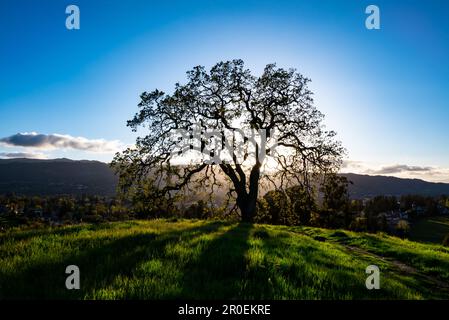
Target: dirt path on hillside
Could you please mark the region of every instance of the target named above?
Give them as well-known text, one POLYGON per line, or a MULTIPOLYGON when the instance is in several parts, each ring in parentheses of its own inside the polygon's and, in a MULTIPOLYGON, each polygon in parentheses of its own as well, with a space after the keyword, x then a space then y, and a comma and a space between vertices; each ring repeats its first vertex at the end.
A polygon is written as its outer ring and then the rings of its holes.
POLYGON ((431 284, 436 286, 439 288, 449 292, 449 283, 448 283, 437 278, 436 277, 424 274, 415 268, 400 261, 390 258, 384 257, 357 247, 343 244, 340 243, 342 246, 352 253, 371 256, 371 257, 382 260, 382 261, 390 264, 397 268, 402 272, 415 277, 419 277, 425 280, 431 284))

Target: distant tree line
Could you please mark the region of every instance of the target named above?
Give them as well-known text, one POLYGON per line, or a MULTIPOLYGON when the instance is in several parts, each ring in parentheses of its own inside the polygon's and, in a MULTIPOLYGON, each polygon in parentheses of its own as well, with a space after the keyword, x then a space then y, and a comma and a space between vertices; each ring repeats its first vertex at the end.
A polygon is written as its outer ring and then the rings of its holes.
POLYGON ((400 197, 392 196, 378 196, 368 199, 350 200, 347 189, 348 182, 346 178, 334 175, 325 182, 319 190, 320 194, 315 198, 306 197, 300 187, 295 187, 282 191, 269 191, 259 202, 259 212, 256 221, 270 224, 305 225, 328 228, 339 228, 357 231, 376 232, 385 232, 402 236, 407 236, 411 223, 418 218, 449 214, 449 197, 444 195, 437 197, 414 195, 405 195, 400 197))
MULTIPOLYGON (((316 183, 313 192, 306 190, 307 186, 300 185, 268 191, 258 198, 254 222, 281 225, 304 225, 328 228, 339 228, 357 231, 376 232, 380 231, 394 234, 405 237, 408 233, 411 223, 418 218, 445 214, 449 214, 449 196, 434 197, 417 195, 391 196, 378 196, 367 199, 350 200, 348 187, 351 182, 345 177, 335 174, 326 174, 320 183, 316 183)), ((154 198, 150 185, 145 188, 136 188, 133 192, 126 195, 130 202, 131 210, 139 218, 151 218, 178 217, 204 219, 216 218, 240 220, 238 209, 233 203, 224 201, 220 204, 216 201, 210 199, 206 193, 202 199, 193 199, 192 193, 185 195, 177 194, 177 198, 170 201, 163 197, 154 198)), ((194 190, 193 194, 197 197, 202 193, 194 190)))
POLYGON ((50 224, 54 225, 87 222, 97 222, 127 219, 131 218, 129 207, 120 200, 115 198, 102 197, 96 196, 52 196, 44 197, 36 196, 30 197, 11 194, 0 196, 0 227, 3 229, 14 226, 21 225, 27 225, 50 224))
MULTIPOLYGON (((406 236, 411 222, 421 217, 449 214, 449 196, 430 197, 418 195, 394 196, 379 196, 369 199, 351 200, 348 193, 349 181, 344 177, 334 174, 328 174, 316 188, 314 197, 300 185, 282 189, 268 191, 258 199, 254 222, 278 225, 303 225, 327 228, 339 228, 357 231, 376 232, 381 231, 406 236)), ((91 223, 132 219, 177 218, 212 219, 230 219, 239 220, 238 210, 230 203, 225 202, 220 204, 206 199, 195 199, 189 194, 175 203, 163 198, 151 198, 152 192, 141 187, 126 198, 118 197, 78 196, 28 197, 13 195, 0 196, 0 225, 2 229, 17 225, 33 225, 41 223, 54 225, 86 222, 91 223)))

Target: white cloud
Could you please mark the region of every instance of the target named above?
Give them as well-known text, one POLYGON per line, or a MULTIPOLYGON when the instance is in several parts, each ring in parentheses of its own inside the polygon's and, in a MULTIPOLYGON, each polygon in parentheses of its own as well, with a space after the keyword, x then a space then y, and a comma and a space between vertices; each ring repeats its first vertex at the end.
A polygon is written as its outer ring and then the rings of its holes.
POLYGON ((385 166, 377 170, 371 170, 372 175, 373 174, 392 174, 405 172, 414 173, 421 173, 419 172, 431 173, 436 168, 429 167, 415 166, 411 166, 403 164, 401 165, 398 164, 396 165, 385 166))
POLYGON ((120 142, 116 140, 112 141, 108 141, 103 139, 89 139, 82 137, 74 137, 69 135, 59 134, 41 134, 32 132, 30 133, 20 133, 4 138, 0 138, 0 144, 7 146, 31 148, 44 150, 65 149, 72 149, 100 153, 110 153, 120 151, 123 147, 120 142))
POLYGON ((380 175, 395 176, 401 178, 414 178, 434 182, 442 182, 449 183, 449 168, 434 166, 425 166, 401 164, 383 164, 360 161, 348 160, 344 160, 341 172, 349 173, 349 172, 353 173, 373 175, 380 175))

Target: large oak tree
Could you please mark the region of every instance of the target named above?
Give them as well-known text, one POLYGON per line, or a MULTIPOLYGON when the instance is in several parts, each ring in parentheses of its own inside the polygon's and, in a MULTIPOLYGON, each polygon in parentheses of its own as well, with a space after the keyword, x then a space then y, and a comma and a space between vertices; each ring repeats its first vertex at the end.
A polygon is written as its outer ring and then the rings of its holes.
POLYGON ((171 199, 184 190, 194 190, 198 188, 209 188, 211 196, 219 188, 227 188, 229 197, 234 200, 244 222, 251 222, 257 210, 257 201, 262 183, 267 183, 280 190, 288 186, 299 185, 311 194, 314 177, 324 172, 335 171, 340 164, 343 149, 332 131, 327 131, 322 124, 323 115, 314 107, 312 93, 308 88, 309 79, 292 69, 286 70, 271 64, 267 65, 260 77, 253 76, 240 59, 216 64, 208 72, 204 67, 198 66, 187 72, 187 84, 176 83, 173 94, 167 94, 159 90, 141 93, 138 113, 128 123, 128 127, 145 134, 138 138, 134 146, 116 155, 112 164, 121 176, 121 186, 126 190, 144 188, 151 190, 154 201, 171 199), (188 134, 179 136, 180 131, 188 134))

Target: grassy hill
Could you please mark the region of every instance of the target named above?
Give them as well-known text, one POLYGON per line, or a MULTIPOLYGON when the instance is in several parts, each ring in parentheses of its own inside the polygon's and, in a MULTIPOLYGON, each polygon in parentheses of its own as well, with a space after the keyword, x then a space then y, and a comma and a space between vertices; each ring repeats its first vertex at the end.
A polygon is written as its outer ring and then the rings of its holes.
POLYGON ((82 225, 51 229, 27 230, 14 230, 0 235, 0 298, 77 299, 170 299, 178 298, 233 299, 419 299, 440 298, 449 299, 449 249, 438 245, 413 242, 381 234, 376 235, 314 228, 239 224, 228 222, 179 220, 181 221, 156 220, 152 221, 133 221, 92 225, 82 225), (381 290, 367 290, 365 286, 365 268, 372 264, 378 265, 381 271, 381 290), (81 290, 69 290, 65 288, 65 267, 72 264, 78 265, 81 275, 81 290))

